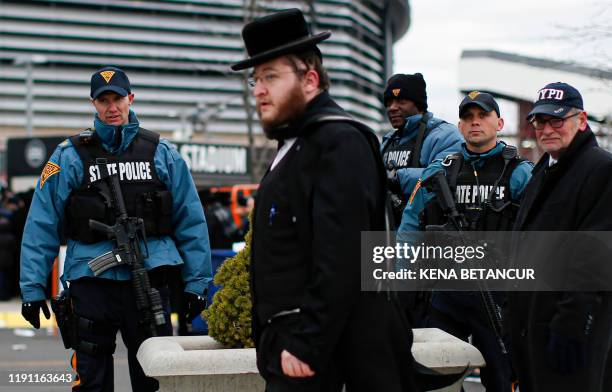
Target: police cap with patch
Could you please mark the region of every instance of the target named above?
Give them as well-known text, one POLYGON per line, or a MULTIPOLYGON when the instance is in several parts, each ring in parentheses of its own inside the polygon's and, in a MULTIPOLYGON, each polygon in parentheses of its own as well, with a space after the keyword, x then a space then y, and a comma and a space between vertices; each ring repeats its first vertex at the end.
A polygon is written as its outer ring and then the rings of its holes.
POLYGON ((383 101, 386 107, 388 101, 394 99, 404 99, 412 101, 419 110, 424 111, 428 108, 427 102, 426 83, 421 73, 417 73, 413 74, 396 74, 390 77, 383 95, 383 101))
POLYGON ((544 114, 559 118, 563 117, 573 108, 583 110, 583 100, 581 95, 577 89, 567 83, 559 82, 555 82, 547 85, 538 91, 536 100, 533 109, 527 116, 528 119, 537 114, 544 114))
POLYGON ((124 71, 115 67, 104 67, 95 72, 91 77, 91 86, 90 95, 92 99, 96 99, 103 93, 107 91, 112 91, 122 96, 126 96, 131 93, 130 81, 124 71))
POLYGON ((486 112, 495 111, 499 118, 500 114, 500 110, 498 105, 494 98, 491 94, 477 91, 472 91, 463 99, 459 106, 459 117, 461 118, 467 109, 471 105, 475 105, 480 107, 486 112))

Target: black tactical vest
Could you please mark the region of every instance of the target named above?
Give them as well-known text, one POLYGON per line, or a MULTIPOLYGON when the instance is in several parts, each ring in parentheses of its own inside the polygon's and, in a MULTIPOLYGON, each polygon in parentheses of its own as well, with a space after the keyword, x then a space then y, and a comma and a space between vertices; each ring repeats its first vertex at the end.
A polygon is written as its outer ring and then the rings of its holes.
MULTIPOLYGON (((481 231, 508 231, 512 229, 518 208, 518 204, 514 203, 511 199, 509 183, 512 173, 523 159, 516 157, 510 160, 504 172, 505 163, 501 153, 486 160, 484 166, 476 170, 470 163, 464 162, 462 154, 456 154, 447 160, 446 173, 451 190, 454 194, 458 212, 464 215, 469 224, 470 230, 481 231)), ((426 225, 444 225, 448 220, 436 200, 432 199, 425 207, 419 218, 421 229, 425 230, 426 225)))
POLYGON ((93 243, 106 240, 107 236, 89 229, 89 220, 94 219, 112 226, 115 222, 115 215, 105 200, 106 196, 99 186, 100 175, 95 158, 106 158, 109 175, 118 174, 128 216, 143 218, 147 236, 159 236, 172 234, 172 195, 158 178, 155 167, 154 158, 159 141, 159 134, 140 128, 127 149, 120 155, 113 155, 104 149, 98 135, 88 136, 84 133, 70 137, 70 139, 83 163, 84 172, 82 185, 71 193, 66 209, 66 229, 69 238, 86 243, 93 243))
MULTIPOLYGON (((420 157, 422 148, 425 138, 432 128, 428 128, 428 114, 424 112, 418 125, 418 129, 415 137, 405 141, 401 141, 401 131, 399 130, 394 133, 386 144, 382 151, 383 164, 388 176, 399 169, 408 168, 421 168, 420 157)), ((388 188, 393 211, 393 218, 397 229, 401 221, 402 214, 407 204, 408 198, 401 190, 398 183, 395 189, 388 188)))
POLYGON ((411 164, 411 156, 414 151, 416 142, 416 138, 413 138, 406 142, 402 143, 401 144, 399 135, 394 134, 386 145, 383 154, 383 162, 386 168, 388 168, 390 163, 397 169, 412 167, 411 164))

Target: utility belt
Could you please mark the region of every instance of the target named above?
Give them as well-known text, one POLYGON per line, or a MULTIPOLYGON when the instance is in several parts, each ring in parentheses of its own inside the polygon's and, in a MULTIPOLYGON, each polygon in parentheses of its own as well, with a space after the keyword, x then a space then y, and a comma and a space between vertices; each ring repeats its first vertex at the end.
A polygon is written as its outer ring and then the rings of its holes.
POLYGON ((79 332, 87 332, 91 333, 104 332, 105 326, 97 324, 93 321, 75 314, 73 311, 72 302, 67 288, 58 296, 53 297, 50 302, 53 313, 54 312, 62 340, 65 348, 68 349, 72 348, 76 351, 81 351, 93 356, 101 356, 113 354, 116 347, 115 342, 106 344, 89 342, 81 338, 79 332))
MULTIPOLYGON (((103 344, 90 342, 82 338, 83 333, 96 334, 103 335, 108 332, 109 326, 105 323, 88 319, 74 313, 69 289, 65 289, 60 295, 54 297, 50 300, 51 308, 54 313, 63 343, 65 348, 84 352, 90 355, 97 356, 108 355, 114 353, 116 347, 115 343, 103 344)), ((170 280, 178 267, 172 266, 160 266, 148 272, 151 287, 162 289, 169 286, 170 280)), ((128 280, 125 284, 131 284, 128 280)))

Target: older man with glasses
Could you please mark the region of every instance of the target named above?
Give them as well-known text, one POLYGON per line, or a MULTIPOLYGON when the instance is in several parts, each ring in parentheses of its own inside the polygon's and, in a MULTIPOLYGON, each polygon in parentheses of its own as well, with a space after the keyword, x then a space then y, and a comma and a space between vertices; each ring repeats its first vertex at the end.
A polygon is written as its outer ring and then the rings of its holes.
POLYGON ((555 231, 572 232, 572 240, 529 250, 547 256, 541 259, 570 283, 567 287, 576 287, 575 291, 510 292, 508 298, 507 328, 511 338, 513 363, 518 375, 521 392, 548 391, 565 391, 600 392, 612 390, 612 291, 600 288, 597 284, 600 280, 599 271, 610 271, 600 263, 610 263, 610 259, 595 257, 596 251, 580 243, 581 232, 612 231, 612 155, 598 146, 595 136, 588 125, 581 95, 577 89, 565 83, 550 83, 540 90, 528 119, 535 129, 538 144, 545 153, 535 167, 519 210, 514 230, 529 231, 555 231))

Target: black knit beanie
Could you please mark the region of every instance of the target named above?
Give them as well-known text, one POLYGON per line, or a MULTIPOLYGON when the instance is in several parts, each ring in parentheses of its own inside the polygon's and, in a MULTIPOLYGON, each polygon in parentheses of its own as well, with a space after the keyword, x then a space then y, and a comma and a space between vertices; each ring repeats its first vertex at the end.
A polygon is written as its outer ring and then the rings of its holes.
POLYGON ((413 74, 396 74, 390 77, 387 83, 387 86, 384 92, 383 101, 386 107, 388 101, 392 99, 406 99, 414 102, 418 109, 425 112, 428 106, 427 105, 426 83, 421 73, 417 73, 413 74))

